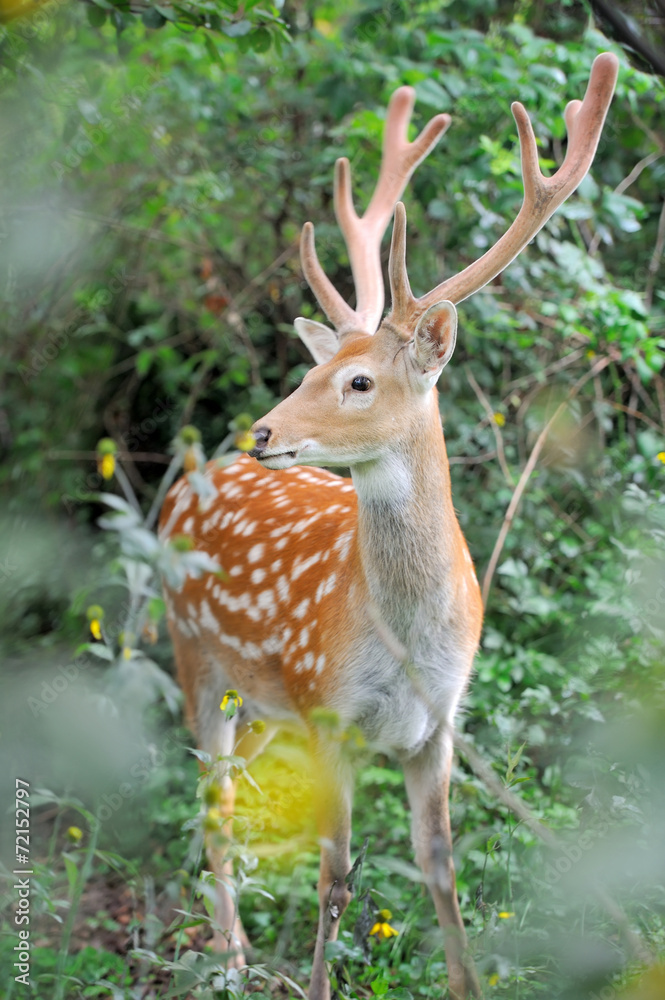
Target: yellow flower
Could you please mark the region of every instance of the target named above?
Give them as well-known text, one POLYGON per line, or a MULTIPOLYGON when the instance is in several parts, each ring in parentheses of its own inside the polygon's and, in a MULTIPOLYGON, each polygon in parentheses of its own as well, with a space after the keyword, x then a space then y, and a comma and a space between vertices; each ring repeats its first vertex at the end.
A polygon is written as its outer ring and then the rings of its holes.
POLYGON ((90 631, 94 639, 98 641, 102 639, 101 626, 101 621, 104 616, 104 611, 102 607, 98 605, 92 605, 87 608, 86 613, 89 623, 90 631))
POLYGON ((113 477, 115 470, 115 457, 111 454, 106 454, 102 456, 101 460, 98 464, 99 471, 105 480, 109 480, 113 477))
POLYGON ((515 916, 515 912, 501 911, 497 914, 500 919, 507 919, 511 918, 515 916))
POLYGON ((248 430, 242 430, 235 435, 235 445, 240 451, 247 452, 251 450, 255 447, 256 441, 255 436, 248 430))
POLYGON ((225 711, 230 703, 236 708, 242 707, 243 699, 236 690, 230 689, 226 691, 226 692, 220 704, 220 710, 225 711))
POLYGON ((392 914, 390 910, 384 909, 378 912, 378 921, 374 924, 369 933, 370 935, 375 935, 382 941, 398 935, 399 932, 387 922, 392 918, 392 914))
POLYGON ((83 835, 81 829, 75 826, 70 826, 67 831, 67 836, 73 841, 78 843, 82 839, 83 835))
POLYGON ((661 463, 665 464, 665 451, 662 451, 658 453, 656 457, 661 463))
POLYGON ((497 426, 502 427, 505 425, 505 418, 503 414, 497 411, 493 415, 493 419, 497 426))
POLYGON ((210 807, 207 811, 203 824, 206 831, 210 832, 214 832, 220 829, 224 819, 218 807, 210 807))
POLYGON ((183 465, 185 472, 192 472, 197 470, 199 466, 198 456, 196 448, 193 445, 187 448, 184 454, 183 461, 183 465))
POLYGON ((132 654, 132 650, 129 646, 125 645, 123 649, 123 657, 127 660, 131 659, 132 654))
POLYGON ((496 971, 489 976, 488 982, 490 986, 493 986, 497 984, 499 980, 499 975, 496 971))
POLYGON ((97 444, 97 468, 100 475, 106 480, 112 479, 115 469, 115 456, 118 448, 112 438, 103 438, 97 444))
POLYGON ((591 360, 596 357, 596 353, 594 350, 590 349, 586 351, 586 358, 590 360, 591 360))

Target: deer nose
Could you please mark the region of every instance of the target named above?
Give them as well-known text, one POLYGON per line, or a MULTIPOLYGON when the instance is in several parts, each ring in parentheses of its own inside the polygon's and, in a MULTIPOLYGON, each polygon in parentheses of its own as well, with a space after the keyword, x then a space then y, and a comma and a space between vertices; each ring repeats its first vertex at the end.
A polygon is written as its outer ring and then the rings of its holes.
POLYGON ((252 457, 259 457, 266 447, 271 434, 271 430, 268 427, 262 426, 255 429, 253 432, 255 440, 255 447, 248 453, 252 457))

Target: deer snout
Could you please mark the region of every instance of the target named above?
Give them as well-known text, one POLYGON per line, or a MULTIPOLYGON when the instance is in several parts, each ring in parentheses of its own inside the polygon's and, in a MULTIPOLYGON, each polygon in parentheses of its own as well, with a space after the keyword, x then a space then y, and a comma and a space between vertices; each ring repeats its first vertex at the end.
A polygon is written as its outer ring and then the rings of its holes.
POLYGON ((271 429, 265 426, 261 426, 253 430, 255 441, 255 447, 248 453, 252 457, 259 458, 266 447, 271 434, 271 429))

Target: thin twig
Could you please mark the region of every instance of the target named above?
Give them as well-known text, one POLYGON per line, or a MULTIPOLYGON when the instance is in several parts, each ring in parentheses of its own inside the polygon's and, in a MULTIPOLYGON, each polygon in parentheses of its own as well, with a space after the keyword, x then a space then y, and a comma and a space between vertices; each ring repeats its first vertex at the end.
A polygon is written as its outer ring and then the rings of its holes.
MULTIPOLYGON (((531 382, 536 381, 540 382, 556 372, 561 370, 578 360, 586 354, 588 347, 585 346, 577 349, 559 359, 532 376, 523 376, 507 384, 507 390, 511 390, 515 388, 523 388, 531 382)), ((504 399, 509 397, 510 391, 504 399)))
POLYGON ((492 460, 497 457, 497 452, 493 450, 477 456, 461 457, 463 456, 455 456, 449 457, 448 461, 449 465, 459 464, 464 465, 471 465, 480 464, 492 460))
POLYGON ((561 413, 589 379, 593 378, 602 370, 610 364, 610 357, 601 357, 595 363, 591 369, 571 388, 566 399, 561 402, 553 415, 546 424, 539 435, 523 470, 508 507, 483 580, 482 591, 483 604, 486 606, 493 577, 508 533, 529 479, 535 467, 549 432, 561 413))
MULTIPOLYGON (((150 462, 161 464, 168 464, 171 460, 171 456, 158 453, 134 452, 129 452, 119 451, 115 453, 116 461, 124 461, 128 460, 150 462)), ((44 455, 45 460, 96 460, 98 454, 94 451, 58 450, 51 450, 44 455)))
POLYGON ((235 298, 236 308, 245 304, 245 301, 250 298, 252 293, 257 289, 262 287, 265 281, 276 270, 298 253, 300 240, 298 239, 283 251, 270 265, 249 281, 247 285, 241 290, 235 298))
POLYGON ((665 200, 664 200, 659 220, 656 243, 649 265, 648 272, 648 277, 644 297, 647 310, 651 309, 656 278, 658 272, 665 247, 665 200))
MULTIPOLYGON (((562 853, 564 846, 557 836, 537 819, 523 801, 501 782, 491 767, 465 738, 455 733, 455 745, 466 759, 471 769, 491 794, 501 802, 542 841, 552 850, 562 853)), ((648 964, 653 963, 653 957, 645 944, 632 929, 625 914, 602 886, 594 885, 594 892, 598 900, 617 926, 632 957, 641 963, 648 964)))
POLYGON ((665 431, 665 411, 663 414, 663 425, 661 425, 649 417, 641 411, 632 408, 626 405, 616 402, 612 400, 608 400, 608 405, 615 409, 619 410, 639 419, 661 434, 665 431))
POLYGON ((504 476, 509 485, 514 486, 514 480, 506 461, 501 432, 497 424, 494 413, 489 401, 470 370, 465 367, 465 375, 487 415, 490 426, 494 434, 497 448, 497 457, 504 476))
POLYGON ((87 221, 103 225, 126 233, 179 247, 203 255, 211 253, 211 247, 185 240, 180 240, 169 236, 156 229, 133 225, 119 220, 74 208, 69 208, 68 212, 87 221))
MULTIPOLYGON (((649 154, 638 162, 631 171, 614 189, 614 193, 621 194, 636 181, 643 171, 654 162, 664 155, 663 149, 660 149, 649 154)), ((591 256, 595 255, 601 242, 601 235, 596 231, 589 245, 588 254, 591 256)))
MULTIPOLYGON (((455 746, 462 753, 473 772, 491 794, 508 809, 550 849, 564 855, 564 845, 554 833, 538 820, 526 804, 500 780, 490 765, 475 749, 469 741, 457 733, 453 732, 455 746)), ((451 730, 450 724, 438 705, 433 702, 423 684, 421 675, 408 650, 384 620, 377 606, 372 601, 367 608, 380 640, 386 648, 402 665, 416 692, 444 729, 451 730)), ((625 944, 633 959, 648 965, 652 964, 653 957, 649 949, 632 929, 626 916, 620 907, 603 887, 596 884, 593 889, 598 901, 619 929, 625 944)), ((598 365, 575 387, 578 392, 586 380, 598 372, 598 365)), ((599 359, 608 363, 610 359, 599 359)))

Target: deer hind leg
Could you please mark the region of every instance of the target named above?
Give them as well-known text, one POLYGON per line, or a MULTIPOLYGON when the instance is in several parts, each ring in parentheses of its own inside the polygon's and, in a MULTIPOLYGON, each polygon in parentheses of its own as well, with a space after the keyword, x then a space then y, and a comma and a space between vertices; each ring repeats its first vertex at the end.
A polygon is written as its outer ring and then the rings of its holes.
POLYGON ((237 727, 237 718, 225 719, 218 710, 219 698, 215 698, 216 713, 215 726, 200 726, 202 748, 217 762, 214 766, 214 780, 220 819, 218 828, 207 829, 205 834, 206 854, 210 868, 216 877, 213 948, 216 952, 227 956, 226 963, 229 968, 242 968, 246 964, 245 951, 250 945, 240 919, 234 883, 233 862, 228 855, 232 834, 232 823, 235 801, 235 781, 230 777, 228 763, 222 759, 234 754, 242 756, 248 764, 270 741, 276 732, 276 726, 267 726, 262 734, 254 733, 247 724, 237 727))
POLYGON ((341 762, 334 761, 322 765, 321 756, 315 755, 316 774, 315 805, 318 831, 321 849, 321 863, 318 889, 319 899, 319 920, 308 1000, 330 1000, 330 985, 325 963, 325 946, 327 942, 336 940, 342 916, 352 896, 345 881, 351 867, 350 853, 351 807, 353 780, 351 770, 341 762))
POLYGON ((457 898, 449 810, 449 789, 452 758, 452 728, 447 728, 434 737, 422 752, 404 761, 404 770, 407 793, 412 811, 412 836, 417 862, 423 873, 433 899, 439 923, 443 931, 450 995, 455 1000, 481 996, 479 981, 471 958, 468 954, 466 936, 457 898))

